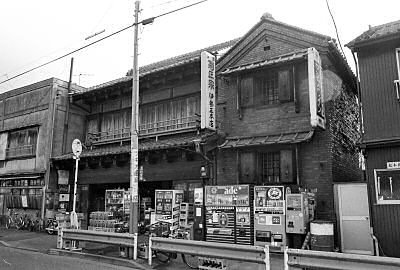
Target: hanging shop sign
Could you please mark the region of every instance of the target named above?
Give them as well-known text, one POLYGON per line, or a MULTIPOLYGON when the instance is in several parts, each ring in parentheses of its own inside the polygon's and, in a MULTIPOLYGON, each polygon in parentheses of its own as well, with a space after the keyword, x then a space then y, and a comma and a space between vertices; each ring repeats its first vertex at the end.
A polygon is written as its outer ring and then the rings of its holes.
POLYGON ((216 129, 216 101, 215 95, 216 91, 215 64, 216 57, 208 52, 205 51, 201 53, 201 127, 202 129, 206 128, 212 130, 216 129))
POLYGON ((325 129, 325 123, 326 123, 324 102, 322 74, 322 70, 321 61, 318 51, 314 48, 308 48, 308 71, 309 93, 310 108, 311 120, 311 127, 320 127, 325 129))

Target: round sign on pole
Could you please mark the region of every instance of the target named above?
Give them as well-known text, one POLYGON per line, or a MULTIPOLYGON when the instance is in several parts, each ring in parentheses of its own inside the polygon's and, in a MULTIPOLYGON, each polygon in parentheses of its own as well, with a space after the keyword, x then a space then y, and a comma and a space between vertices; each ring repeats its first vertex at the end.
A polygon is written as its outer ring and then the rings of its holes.
POLYGON ((82 152, 82 145, 79 139, 74 139, 74 141, 72 143, 72 150, 74 155, 78 158, 79 158, 79 157, 82 152))

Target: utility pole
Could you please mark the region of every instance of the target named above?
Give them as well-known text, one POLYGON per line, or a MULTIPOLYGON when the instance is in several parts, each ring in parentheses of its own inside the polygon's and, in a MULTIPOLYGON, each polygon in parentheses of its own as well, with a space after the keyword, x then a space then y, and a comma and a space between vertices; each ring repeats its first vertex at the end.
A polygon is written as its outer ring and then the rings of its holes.
POLYGON ((130 176, 131 201, 130 204, 130 213, 129 232, 132 234, 137 234, 138 230, 138 156, 139 152, 138 143, 139 100, 139 80, 138 57, 138 23, 139 7, 140 1, 135 1, 135 13, 134 36, 134 55, 133 59, 132 88, 132 104, 131 127, 131 147, 130 176))

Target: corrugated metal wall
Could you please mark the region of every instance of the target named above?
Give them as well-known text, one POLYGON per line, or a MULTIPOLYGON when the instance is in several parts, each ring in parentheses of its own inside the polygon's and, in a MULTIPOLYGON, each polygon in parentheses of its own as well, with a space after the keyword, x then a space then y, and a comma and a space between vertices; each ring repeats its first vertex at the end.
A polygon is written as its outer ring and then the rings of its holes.
POLYGON ((374 232, 379 241, 384 254, 388 256, 400 257, 400 204, 386 205, 380 205, 376 204, 374 169, 386 169, 386 162, 391 161, 400 161, 400 147, 387 148, 371 149, 367 150, 367 177, 369 189, 372 220, 373 222, 374 232))
POLYGON ((400 110, 400 104, 397 98, 393 82, 398 76, 397 72, 395 48, 400 46, 400 43, 389 46, 382 47, 366 50, 362 50, 358 55, 359 59, 361 88, 364 113, 364 121, 365 133, 364 140, 366 141, 400 136, 400 126, 399 122, 400 110))

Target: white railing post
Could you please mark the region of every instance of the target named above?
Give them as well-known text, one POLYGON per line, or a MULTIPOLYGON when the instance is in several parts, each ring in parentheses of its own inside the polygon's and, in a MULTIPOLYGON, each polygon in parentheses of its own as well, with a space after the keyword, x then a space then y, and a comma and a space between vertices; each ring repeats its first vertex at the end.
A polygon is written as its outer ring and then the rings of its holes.
POLYGON ((152 238, 150 235, 149 240, 148 253, 149 251, 148 258, 148 263, 151 267, 152 263, 152 238))
POLYGON ((265 257, 265 268, 266 270, 270 270, 270 252, 269 245, 265 245, 264 249, 265 257))
POLYGON ((137 256, 138 244, 138 235, 136 232, 134 235, 134 242, 133 255, 133 259, 136 260, 137 260, 137 256))
POLYGON ((288 259, 288 248, 286 245, 284 248, 284 270, 289 270, 288 259))

